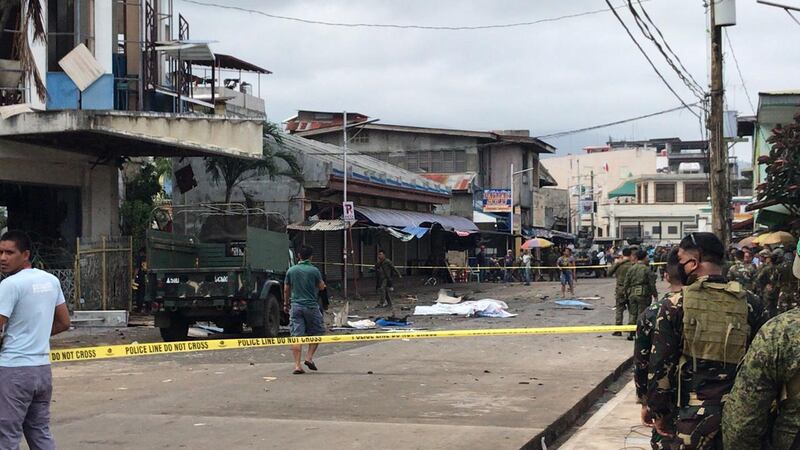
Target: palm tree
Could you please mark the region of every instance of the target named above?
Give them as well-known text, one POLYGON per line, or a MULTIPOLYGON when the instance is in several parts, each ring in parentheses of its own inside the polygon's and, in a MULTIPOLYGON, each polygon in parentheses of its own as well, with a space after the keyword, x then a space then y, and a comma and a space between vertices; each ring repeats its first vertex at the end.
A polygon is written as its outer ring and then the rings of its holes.
POLYGON ((287 176, 299 182, 303 182, 301 166, 295 155, 283 149, 283 139, 280 129, 276 124, 265 121, 263 128, 262 158, 258 160, 248 160, 225 156, 205 157, 205 168, 215 185, 225 184, 225 203, 230 203, 234 189, 245 181, 262 176, 267 176, 271 179, 281 176, 287 176))
POLYGON ((46 86, 38 69, 28 39, 28 32, 32 29, 33 42, 47 42, 47 37, 41 0, 0 0, 0 26, 3 26, 15 11, 20 7, 20 19, 13 46, 13 54, 20 62, 20 68, 24 74, 31 76, 37 89, 39 99, 44 102, 47 97, 46 86))

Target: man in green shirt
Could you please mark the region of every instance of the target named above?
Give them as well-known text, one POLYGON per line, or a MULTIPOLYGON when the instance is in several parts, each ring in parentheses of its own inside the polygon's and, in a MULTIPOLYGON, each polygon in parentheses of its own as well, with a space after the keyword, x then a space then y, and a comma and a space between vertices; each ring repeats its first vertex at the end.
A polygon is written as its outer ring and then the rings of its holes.
MULTIPOLYGON (((324 334, 325 328, 321 309, 318 299, 318 293, 326 288, 318 269, 310 263, 313 252, 313 248, 304 244, 299 251, 300 262, 287 271, 284 284, 284 309, 290 316, 290 324, 291 336, 295 337, 306 336, 318 336, 324 334)), ((291 345, 295 363, 294 374, 301 374, 305 373, 301 366, 302 345, 291 345)), ((311 370, 316 371, 317 367, 313 361, 313 356, 319 344, 309 344, 304 364, 311 370)))
POLYGON ((391 308, 392 304, 390 293, 393 287, 393 278, 395 277, 402 278, 400 272, 396 269, 391 260, 387 259, 384 250, 379 250, 377 256, 377 262, 375 265, 375 269, 377 278, 377 282, 380 298, 377 307, 380 308, 386 307, 391 308))

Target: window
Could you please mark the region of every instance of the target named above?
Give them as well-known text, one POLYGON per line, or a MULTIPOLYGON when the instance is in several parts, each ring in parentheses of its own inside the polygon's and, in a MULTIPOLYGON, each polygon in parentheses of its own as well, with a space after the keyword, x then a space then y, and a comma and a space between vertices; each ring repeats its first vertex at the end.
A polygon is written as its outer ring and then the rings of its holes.
POLYGON ((661 226, 653 226, 652 229, 652 235, 661 235, 661 226))
POLYGON ((49 0, 47 4, 48 11, 47 16, 48 38, 48 71, 55 72, 63 72, 57 62, 61 59, 75 47, 76 43, 75 10, 75 0, 49 0))
POLYGON ((685 202, 690 203, 703 203, 707 202, 709 194, 709 189, 707 183, 685 183, 684 185, 685 199, 684 197, 685 202))
POLYGON ((637 195, 638 203, 643 203, 642 187, 641 185, 637 185, 637 195))
POLYGON ((649 203, 648 186, 648 184, 644 184, 643 187, 643 194, 644 198, 642 202, 643 203, 649 203))
POLYGON ((677 235, 678 233, 678 227, 676 226, 668 226, 668 234, 671 235, 677 235))
POLYGON ((356 144, 369 144, 369 131, 362 129, 357 131, 356 131, 350 140, 351 143, 356 144))
POLYGON ((675 183, 657 183, 655 186, 655 191, 656 203, 676 203, 676 187, 675 183))
POLYGON ((408 170, 419 172, 450 173, 462 172, 466 171, 466 153, 462 151, 442 150, 444 151, 409 152, 406 154, 408 170))

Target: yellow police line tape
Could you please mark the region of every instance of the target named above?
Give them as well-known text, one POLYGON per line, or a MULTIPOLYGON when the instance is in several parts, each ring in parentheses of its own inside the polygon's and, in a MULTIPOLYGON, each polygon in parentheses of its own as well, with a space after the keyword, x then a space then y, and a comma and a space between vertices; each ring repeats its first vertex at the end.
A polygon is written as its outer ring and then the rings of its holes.
POLYGON ((408 332, 390 332, 367 334, 332 335, 305 337, 252 338, 186 341, 102 346, 52 350, 49 358, 53 362, 71 362, 152 355, 252 348, 258 348, 299 344, 320 344, 436 338, 539 335, 621 332, 635 331, 635 325, 599 325, 597 326, 581 326, 463 330, 426 331, 408 332))
MULTIPOLYGON (((522 266, 469 266, 412 266, 394 265, 398 269, 436 269, 459 270, 480 270, 525 269, 528 267, 522 266)), ((588 265, 586 266, 567 266, 563 267, 553 266, 531 266, 530 269, 535 270, 551 270, 574 269, 608 269, 613 265, 588 265)), ((318 262, 312 261, 312 263, 324 265, 344 266, 343 262, 318 262)), ((375 264, 362 264, 348 263, 347 266, 366 267, 375 267, 375 264)), ((650 263, 649 266, 662 266, 667 264, 664 262, 659 262, 655 263, 650 263)))

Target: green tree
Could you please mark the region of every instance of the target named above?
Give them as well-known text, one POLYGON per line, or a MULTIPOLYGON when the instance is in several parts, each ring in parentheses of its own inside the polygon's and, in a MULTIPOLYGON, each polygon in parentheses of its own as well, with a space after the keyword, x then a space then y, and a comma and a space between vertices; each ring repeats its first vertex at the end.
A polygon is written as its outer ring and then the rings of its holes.
POLYGON ((771 146, 770 154, 761 156, 757 162, 766 165, 766 181, 757 187, 757 199, 766 205, 773 204, 782 204, 796 217, 800 216, 800 112, 794 116, 792 123, 777 125, 772 131, 772 135, 766 140, 771 146))
POLYGON ((154 206, 154 201, 158 195, 162 194, 163 190, 159 180, 165 169, 163 165, 158 165, 152 161, 144 164, 138 174, 125 182, 125 199, 120 208, 122 234, 133 236, 135 250, 140 248, 144 242, 146 231, 150 226, 150 216, 154 206))
POLYGON ((298 181, 302 181, 302 170, 296 157, 283 147, 283 137, 278 126, 273 123, 265 122, 263 127, 262 158, 257 160, 250 160, 239 158, 219 156, 205 158, 205 169, 214 184, 219 185, 224 183, 225 189, 224 203, 230 203, 235 188, 245 181, 262 176, 267 176, 271 179, 281 176, 286 176, 298 181))

